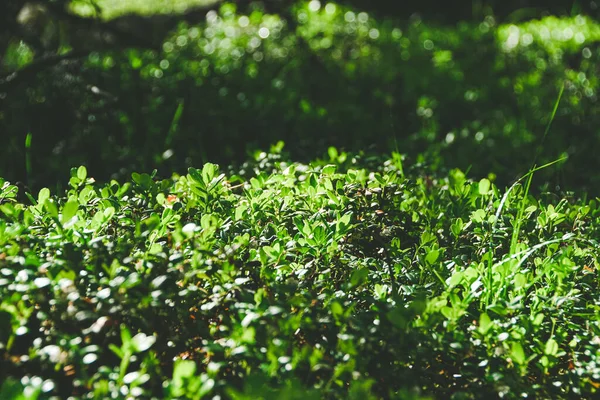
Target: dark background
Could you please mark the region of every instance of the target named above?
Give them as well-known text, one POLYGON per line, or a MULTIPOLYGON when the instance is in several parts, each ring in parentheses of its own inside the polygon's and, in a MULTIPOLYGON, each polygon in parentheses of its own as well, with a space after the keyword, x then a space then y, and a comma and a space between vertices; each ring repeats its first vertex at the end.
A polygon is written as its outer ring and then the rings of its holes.
POLYGON ((538 174, 538 183, 554 190, 582 190, 598 194, 599 184, 595 151, 599 139, 597 91, 598 39, 594 32, 598 10, 595 2, 551 1, 480 1, 464 2, 363 0, 341 1, 333 14, 326 13, 324 1, 316 13, 304 2, 281 1, 216 3, 174 10, 164 7, 149 15, 127 14, 105 18, 100 7, 89 15, 76 14, 68 0, 35 2, 13 1, 0 3, 0 176, 11 181, 22 181, 35 191, 44 186, 64 188, 71 167, 85 165, 96 180, 127 179, 133 171, 149 172, 156 167, 164 177, 208 161, 234 166, 282 139, 291 159, 305 161, 326 156, 329 145, 355 153, 382 155, 395 151, 405 154, 411 163, 423 162, 439 173, 458 166, 474 178, 494 174, 500 184, 508 184, 528 170, 533 162, 544 163, 568 155, 570 160, 538 174), (503 47, 512 23, 522 36, 546 26, 552 32, 572 32, 570 40, 542 40, 533 33, 532 42, 509 50, 503 47), (278 27, 256 47, 249 46, 260 26, 278 27), (250 16, 248 26, 228 39, 226 27, 236 26, 241 14, 250 16), (542 138, 562 86, 565 90, 548 136, 542 138), (206 14, 215 9, 220 17, 207 25, 206 14), (217 39, 217 49, 210 53, 205 44, 217 39), (239 52, 218 47, 228 40, 239 52), (369 14, 366 22, 358 22, 361 11, 369 14), (583 42, 576 42, 580 31, 584 32, 583 42), (345 18, 350 10, 355 21, 345 18))

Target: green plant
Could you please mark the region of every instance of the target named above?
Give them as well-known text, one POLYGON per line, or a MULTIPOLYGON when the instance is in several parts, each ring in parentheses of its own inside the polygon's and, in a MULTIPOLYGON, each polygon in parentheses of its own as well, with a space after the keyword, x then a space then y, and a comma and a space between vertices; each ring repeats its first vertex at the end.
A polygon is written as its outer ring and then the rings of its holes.
POLYGON ((415 398, 461 396, 548 397, 593 396, 596 392, 597 324, 598 212, 596 199, 579 200, 527 193, 524 178, 503 192, 488 178, 472 181, 457 169, 444 176, 403 161, 397 153, 389 159, 365 159, 349 153, 342 159, 330 149, 325 159, 306 164, 287 161, 279 143, 272 153, 260 153, 237 173, 224 174, 213 163, 161 181, 155 174, 132 174, 132 182, 97 184, 84 167, 72 169, 68 190, 58 196, 43 188, 29 206, 15 201, 13 186, 3 183, 4 200, 0 208, 0 283, 2 331, 0 346, 3 361, 2 392, 45 398, 51 396, 92 398, 109 396, 203 398, 217 395, 235 398, 327 397, 415 398))

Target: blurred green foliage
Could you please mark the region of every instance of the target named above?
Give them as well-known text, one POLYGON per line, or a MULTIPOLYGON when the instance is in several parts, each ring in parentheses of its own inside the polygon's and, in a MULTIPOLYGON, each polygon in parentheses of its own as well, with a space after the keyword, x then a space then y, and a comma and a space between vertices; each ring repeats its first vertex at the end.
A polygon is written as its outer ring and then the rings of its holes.
POLYGON ((204 6, 208 4, 216 4, 219 0, 171 0, 167 1, 163 0, 129 0, 125 1, 117 0, 98 0, 94 1, 86 0, 72 0, 69 5, 72 10, 79 15, 94 16, 100 10, 102 19, 109 19, 132 13, 143 15, 151 15, 159 13, 165 14, 183 12, 190 8, 197 6, 204 6))
MULTIPOLYGON (((550 17, 513 24, 498 24, 492 16, 476 21, 464 21, 450 27, 415 17, 409 20, 382 19, 334 3, 298 2, 291 17, 269 14, 257 6, 238 13, 234 4, 223 5, 219 12, 209 11, 205 23, 181 23, 158 49, 122 48, 93 50, 83 61, 69 60, 45 70, 1 96, 0 131, 4 133, 0 176, 28 181, 34 186, 56 183, 71 165, 86 164, 97 179, 122 176, 130 171, 158 169, 165 175, 205 161, 229 163, 245 159, 248 149, 264 148, 282 139, 294 159, 309 160, 332 145, 352 151, 380 152, 401 151, 412 159, 431 163, 435 168, 469 168, 474 177, 495 173, 501 183, 507 183, 528 169, 535 153, 541 153, 540 163, 568 154, 571 159, 560 169, 539 176, 546 182, 566 188, 598 189, 598 177, 581 171, 597 164, 593 150, 598 141, 597 76, 599 25, 589 17, 550 17), (560 88, 565 85, 565 94, 549 136, 540 149, 541 138, 560 88), (25 152, 31 152, 32 175, 25 177, 25 152), (31 148, 26 151, 24 144, 27 133, 32 133, 31 148)), ((35 51, 20 41, 9 46, 1 68, 8 73, 31 62, 35 51)))

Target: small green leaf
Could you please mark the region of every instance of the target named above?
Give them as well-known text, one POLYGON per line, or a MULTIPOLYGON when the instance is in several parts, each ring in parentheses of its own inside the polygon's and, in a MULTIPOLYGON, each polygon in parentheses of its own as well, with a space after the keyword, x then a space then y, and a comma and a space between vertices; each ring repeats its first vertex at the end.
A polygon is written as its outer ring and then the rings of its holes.
POLYGON ((388 289, 387 285, 376 284, 374 288, 374 293, 376 298, 379 299, 385 299, 387 296, 388 289))
POLYGON ((472 221, 477 223, 481 223, 484 221, 486 213, 485 212, 483 209, 478 209, 471 214, 471 219, 472 221))
POLYGON ((490 305, 487 308, 487 310, 491 311, 501 316, 503 316, 507 315, 508 312, 507 307, 501 304, 495 303, 490 305))
POLYGON ((347 212, 349 213, 345 213, 339 220, 340 225, 343 227, 347 227, 350 223, 351 218, 352 216, 352 212, 347 212))
POLYGON ((209 185, 215 176, 219 169, 218 165, 210 163, 206 163, 203 167, 201 175, 204 183, 207 187, 209 185))
POLYGON ((542 323, 544 319, 544 314, 542 313, 538 313, 533 319, 532 324, 535 326, 540 326, 542 323))
POLYGON ((135 173, 132 173, 132 180, 137 184, 144 189, 149 189, 152 185, 152 179, 149 175, 145 173, 141 174, 137 173, 133 172, 135 173))
POLYGON ((163 249, 162 245, 158 243, 153 243, 148 250, 148 253, 153 255, 161 253, 163 250, 163 249))
POLYGON ((47 188, 43 188, 39 191, 37 203, 43 205, 50 196, 50 190, 47 188))
POLYGON ((50 217, 54 218, 58 218, 58 210, 55 203, 53 201, 49 201, 49 200, 45 202, 45 207, 46 211, 50 217))
POLYGON ((107 221, 111 219, 114 215, 115 214, 115 210, 114 207, 107 207, 103 212, 104 220, 107 221))
POLYGON ((457 238, 459 237, 462 231, 464 226, 464 221, 460 218, 456 218, 452 224, 451 227, 451 231, 454 237, 457 238))
POLYGON ((246 210, 249 208, 247 204, 243 203, 236 207, 235 212, 235 220, 238 221, 242 219, 246 210))
POLYGON ((202 185, 203 188, 204 186, 204 182, 201 173, 201 171, 195 168, 191 167, 189 168, 188 169, 188 176, 196 183, 202 185))
POLYGON ((460 271, 456 271, 447 281, 448 282, 446 282, 450 289, 451 288, 457 286, 458 284, 462 282, 464 274, 460 271))
POLYGON ((215 384, 215 380, 210 378, 205 381, 202 384, 200 388, 196 394, 194 395, 198 398, 202 398, 206 395, 214 388, 215 384))
POLYGON ((78 199, 79 203, 83 205, 87 203, 94 195, 94 191, 93 187, 89 186, 87 186, 83 188, 79 194, 78 199))
POLYGON ((440 255, 440 250, 438 249, 434 249, 429 251, 425 258, 425 261, 430 265, 434 264, 438 259, 440 255))
POLYGON ((480 195, 485 195, 489 193, 491 184, 489 180, 486 178, 482 178, 484 179, 481 179, 478 186, 478 190, 480 195))
POLYGON ((323 167, 322 172, 323 175, 329 175, 334 174, 338 166, 330 164, 323 167))
POLYGON ((65 224, 73 218, 76 214, 78 210, 79 204, 79 202, 75 200, 70 200, 63 206, 62 211, 61 222, 63 225, 65 224))
POLYGON ((338 152, 336 148, 332 146, 328 148, 328 155, 330 159, 330 160, 336 161, 338 157, 338 152))
POLYGON ((85 181, 85 180, 87 177, 87 170, 85 166, 80 166, 77 171, 77 179, 78 177, 81 181, 85 181))
POLYGON ((511 356, 512 360, 518 364, 525 364, 526 360, 526 358, 524 350, 520 342, 513 342, 511 348, 511 356))
POLYGON ((492 321, 487 313, 483 313, 480 315, 479 322, 479 326, 478 331, 485 336, 492 326, 492 321))
POLYGON ((517 289, 526 287, 526 286, 528 283, 528 279, 526 275, 521 273, 517 273, 514 278, 514 284, 517 289))
POLYGON ((553 338, 549 338, 545 345, 544 353, 547 355, 551 356, 555 356, 558 352, 559 347, 557 342, 553 338))

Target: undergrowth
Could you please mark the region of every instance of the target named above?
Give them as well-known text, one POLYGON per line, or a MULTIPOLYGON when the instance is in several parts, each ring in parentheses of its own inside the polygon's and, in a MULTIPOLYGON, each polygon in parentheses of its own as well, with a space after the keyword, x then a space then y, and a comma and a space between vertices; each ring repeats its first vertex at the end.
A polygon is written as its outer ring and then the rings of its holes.
POLYGON ((307 165, 284 160, 277 145, 271 153, 261 153, 238 170, 224 173, 213 163, 166 180, 152 174, 132 174, 131 182, 96 184, 84 167, 72 169, 68 192, 53 194, 46 188, 28 199, 18 195, 16 186, 3 181, 0 196, 0 398, 266 398, 567 398, 594 395, 600 384, 598 298, 598 201, 563 197, 550 193, 529 194, 524 179, 504 191, 488 179, 472 182, 459 169, 442 176, 428 173, 427 167, 403 165, 403 157, 395 153, 388 159, 364 159, 330 149, 328 158, 307 165))

